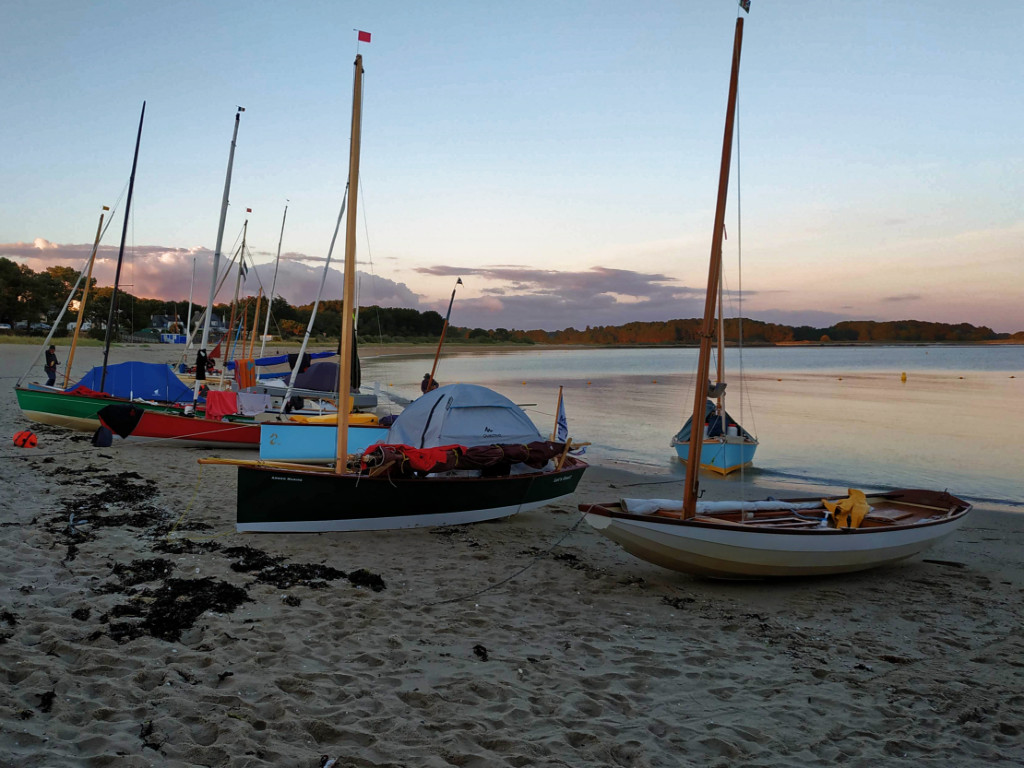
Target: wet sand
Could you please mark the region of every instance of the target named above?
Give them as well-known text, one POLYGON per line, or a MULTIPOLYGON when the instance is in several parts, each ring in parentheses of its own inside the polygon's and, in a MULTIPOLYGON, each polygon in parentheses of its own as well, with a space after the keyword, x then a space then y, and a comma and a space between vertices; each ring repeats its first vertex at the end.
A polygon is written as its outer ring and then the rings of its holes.
MULTIPOLYGON (((29 423, 17 407, 12 385, 37 350, 0 344, 0 422, 6 446, 0 452, 0 766, 321 766, 326 755, 340 766, 980 766, 1024 763, 1023 558, 1024 517, 978 507, 954 538, 907 564, 861 574, 784 582, 726 583, 695 579, 636 560, 580 522, 575 501, 681 494, 679 478, 640 475, 612 466, 590 468, 575 500, 499 522, 453 528, 357 534, 246 535, 234 533, 234 470, 195 464, 209 450, 119 443, 97 450, 87 435, 29 423), (37 449, 16 449, 10 436, 29 427, 39 436, 37 449)), ((75 359, 82 373, 99 359, 99 349, 85 349, 75 359)), ((167 360, 164 349, 131 350, 134 359, 167 360)), ((729 489, 709 479, 711 499, 729 489)))

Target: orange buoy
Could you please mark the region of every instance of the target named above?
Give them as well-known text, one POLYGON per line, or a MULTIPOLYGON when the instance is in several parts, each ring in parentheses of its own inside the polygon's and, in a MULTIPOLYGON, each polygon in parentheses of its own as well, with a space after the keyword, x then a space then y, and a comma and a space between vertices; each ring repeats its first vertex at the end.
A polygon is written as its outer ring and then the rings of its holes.
POLYGON ((33 432, 26 430, 18 432, 14 435, 13 440, 15 446, 25 448, 33 448, 37 446, 37 437, 33 432))

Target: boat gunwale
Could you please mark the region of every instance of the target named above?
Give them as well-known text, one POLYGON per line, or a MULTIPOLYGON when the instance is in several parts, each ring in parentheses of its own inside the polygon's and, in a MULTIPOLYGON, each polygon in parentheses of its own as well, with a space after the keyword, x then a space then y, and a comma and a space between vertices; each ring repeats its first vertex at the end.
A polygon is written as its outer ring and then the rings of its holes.
MULTIPOLYGON (((947 512, 946 516, 932 520, 920 520, 909 523, 896 522, 862 528, 836 528, 816 526, 812 528, 774 527, 746 524, 729 520, 711 520, 709 514, 687 519, 677 516, 632 513, 622 510, 619 502, 606 503, 580 504, 578 509, 586 515, 593 514, 608 518, 663 525, 690 527, 721 531, 726 530, 737 533, 758 534, 814 536, 829 535, 866 535, 895 532, 944 525, 959 521, 973 509, 973 505, 950 494, 949 499, 955 503, 954 511, 947 512)), ((797 502, 802 500, 783 499, 779 501, 797 502)), ((871 494, 875 496, 883 496, 887 494, 871 494)))
MULTIPOLYGON (((375 476, 367 472, 355 472, 335 473, 333 466, 299 465, 261 460, 242 460, 226 458, 204 458, 197 461, 201 464, 212 464, 234 466, 243 469, 282 473, 320 478, 329 476, 346 477, 362 481, 393 480, 386 472, 375 476)), ((442 474, 422 476, 402 476, 402 482, 414 481, 433 482, 440 479, 450 482, 506 481, 512 478, 532 478, 564 474, 587 469, 591 465, 577 457, 568 456, 562 468, 540 469, 529 472, 488 477, 478 476, 462 476, 442 474)))

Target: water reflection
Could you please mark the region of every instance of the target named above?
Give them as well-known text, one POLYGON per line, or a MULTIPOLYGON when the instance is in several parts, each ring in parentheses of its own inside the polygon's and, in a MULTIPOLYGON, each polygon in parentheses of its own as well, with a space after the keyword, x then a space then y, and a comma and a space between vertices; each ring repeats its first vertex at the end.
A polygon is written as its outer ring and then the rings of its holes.
MULTIPOLYGON (((1024 505, 1017 467, 1024 452, 1024 376, 1020 376, 1021 347, 870 348, 753 349, 743 352, 747 376, 730 381, 728 408, 761 441, 754 467, 744 473, 743 482, 843 488, 851 481, 862 487, 940 487, 973 499, 1024 505), (772 372, 750 365, 751 357, 775 362, 772 372), (843 360, 841 373, 833 369, 843 360), (899 376, 909 370, 905 383, 899 376)), ((563 384, 571 433, 578 439, 590 441, 593 462, 626 462, 673 476, 683 471, 668 443, 692 407, 692 372, 680 372, 692 350, 560 350, 443 357, 437 376, 442 383, 469 382, 491 386, 526 408, 543 433, 552 431, 558 386, 563 384)), ((378 380, 396 394, 415 396, 429 352, 422 358, 371 359, 364 362, 364 381, 378 380)))

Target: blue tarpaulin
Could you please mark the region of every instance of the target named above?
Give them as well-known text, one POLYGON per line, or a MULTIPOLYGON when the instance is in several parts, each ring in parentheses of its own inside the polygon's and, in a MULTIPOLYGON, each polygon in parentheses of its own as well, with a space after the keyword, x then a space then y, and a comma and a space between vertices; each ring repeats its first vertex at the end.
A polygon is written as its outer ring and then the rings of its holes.
POLYGON ((75 386, 83 386, 98 392, 103 391, 113 396, 128 399, 140 398, 168 402, 193 402, 193 391, 177 377, 168 365, 157 363, 132 362, 108 365, 104 386, 100 386, 103 374, 102 366, 93 367, 75 386))

